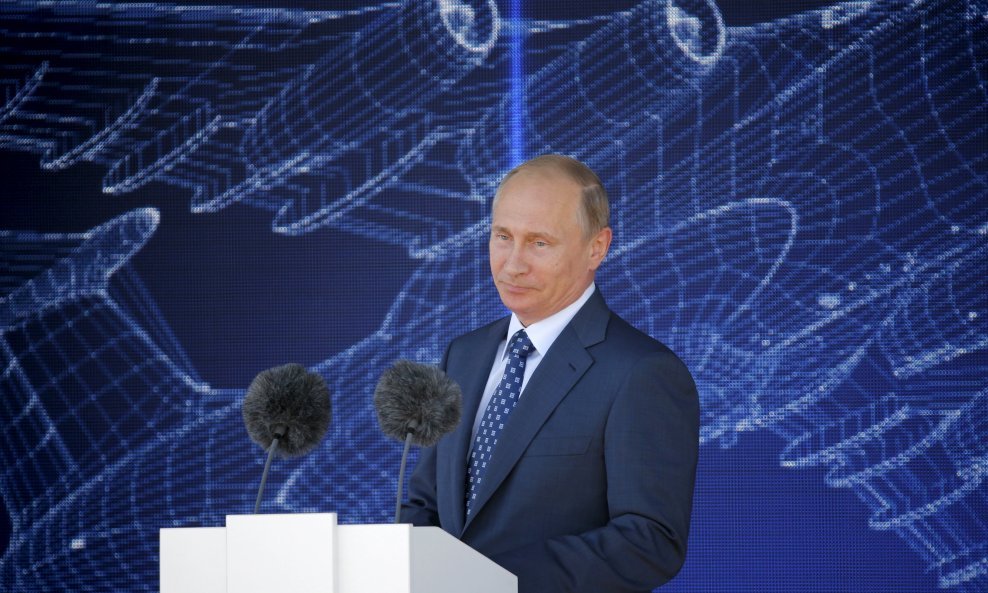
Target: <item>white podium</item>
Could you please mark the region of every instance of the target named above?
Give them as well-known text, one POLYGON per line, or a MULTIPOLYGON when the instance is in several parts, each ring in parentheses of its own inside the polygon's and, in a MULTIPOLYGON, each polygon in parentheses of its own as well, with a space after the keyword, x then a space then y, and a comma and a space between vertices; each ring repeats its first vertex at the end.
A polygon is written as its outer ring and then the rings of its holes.
POLYGON ((160 528, 160 593, 271 593, 275 591, 290 591, 294 593, 517 593, 517 578, 507 571, 437 527, 413 527, 409 525, 338 525, 334 514, 227 515, 226 527, 160 528))

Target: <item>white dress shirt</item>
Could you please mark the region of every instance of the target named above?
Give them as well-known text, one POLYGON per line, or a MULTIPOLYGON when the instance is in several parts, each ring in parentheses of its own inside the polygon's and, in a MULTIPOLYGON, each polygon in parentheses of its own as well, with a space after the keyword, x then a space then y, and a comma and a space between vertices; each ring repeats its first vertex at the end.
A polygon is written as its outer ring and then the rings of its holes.
POLYGON ((550 347, 584 304, 588 301, 595 289, 595 284, 591 283, 581 296, 571 304, 558 312, 526 327, 520 321, 514 313, 512 313, 507 332, 499 347, 473 424, 472 438, 476 437, 479 426, 485 414, 486 408, 504 373, 507 365, 507 340, 523 327, 536 350, 529 354, 526 361, 519 399, 524 396, 524 391, 529 379, 550 347))

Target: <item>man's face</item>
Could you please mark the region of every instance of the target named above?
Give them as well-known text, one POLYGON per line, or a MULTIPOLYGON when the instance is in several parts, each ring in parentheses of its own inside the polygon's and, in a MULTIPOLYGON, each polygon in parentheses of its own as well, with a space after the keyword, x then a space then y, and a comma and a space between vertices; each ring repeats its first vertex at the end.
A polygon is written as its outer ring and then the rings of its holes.
POLYGON ((589 239, 585 237, 579 218, 582 190, 577 183, 552 170, 523 169, 507 180, 493 209, 490 245, 490 264, 496 287, 504 304, 526 325, 539 321, 561 310, 576 300, 593 280, 594 273, 606 254, 611 238, 611 229, 605 228, 589 239))

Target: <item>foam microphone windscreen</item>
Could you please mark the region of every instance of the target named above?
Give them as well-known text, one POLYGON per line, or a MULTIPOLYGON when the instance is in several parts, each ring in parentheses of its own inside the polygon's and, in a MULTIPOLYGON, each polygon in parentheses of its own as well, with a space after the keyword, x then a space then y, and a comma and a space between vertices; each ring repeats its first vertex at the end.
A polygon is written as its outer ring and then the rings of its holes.
POLYGON ((432 446, 444 435, 455 429, 461 417, 462 393, 459 385, 437 367, 405 360, 399 360, 382 374, 374 392, 374 402, 382 432, 402 442, 408 433, 412 433, 412 442, 421 446, 432 446))
POLYGON ((286 457, 303 455, 318 445, 327 432, 331 416, 331 407, 329 390, 321 375, 307 371, 302 365, 292 363, 265 370, 258 374, 249 386, 243 404, 242 412, 246 427, 252 441, 267 449, 276 435, 281 434, 278 445, 279 454, 286 457))

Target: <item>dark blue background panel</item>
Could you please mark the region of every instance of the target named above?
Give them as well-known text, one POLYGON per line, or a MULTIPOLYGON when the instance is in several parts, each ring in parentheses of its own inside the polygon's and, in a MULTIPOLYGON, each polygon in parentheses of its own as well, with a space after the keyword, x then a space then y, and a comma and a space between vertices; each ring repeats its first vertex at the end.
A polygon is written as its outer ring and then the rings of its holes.
POLYGON ((334 420, 326 441, 310 456, 273 465, 265 512, 338 512, 345 523, 389 521, 400 447, 379 435, 370 396, 380 372, 399 356, 434 363, 450 337, 505 314, 489 279, 486 245, 492 189, 510 165, 548 150, 580 157, 599 172, 611 194, 615 242, 597 281, 613 309, 681 354, 697 380, 701 399, 701 456, 689 556, 669 591, 983 591, 988 589, 988 244, 988 5, 983 0, 806 2, 659 0, 608 2, 443 1, 347 2, 92 3, 0 2, 0 230, 0 591, 155 591, 159 527, 221 525, 225 514, 249 512, 264 458, 241 426, 240 401, 253 374, 272 365, 297 361, 325 376, 333 394, 334 420))

